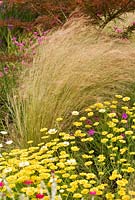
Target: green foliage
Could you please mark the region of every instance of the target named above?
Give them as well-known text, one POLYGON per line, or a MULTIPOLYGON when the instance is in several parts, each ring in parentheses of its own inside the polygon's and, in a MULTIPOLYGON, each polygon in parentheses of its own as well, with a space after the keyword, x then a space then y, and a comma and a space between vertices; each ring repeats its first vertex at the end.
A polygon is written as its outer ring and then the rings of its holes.
POLYGON ((19 5, 13 4, 12 3, 12 7, 8 1, 5 1, 0 7, 0 34, 1 46, 5 49, 6 47, 9 48, 9 40, 11 39, 11 35, 14 36, 18 36, 22 33, 23 29, 31 29, 29 21, 30 22, 34 19, 35 19, 37 15, 33 14, 30 10, 26 9, 20 9, 22 8, 17 6, 19 5))

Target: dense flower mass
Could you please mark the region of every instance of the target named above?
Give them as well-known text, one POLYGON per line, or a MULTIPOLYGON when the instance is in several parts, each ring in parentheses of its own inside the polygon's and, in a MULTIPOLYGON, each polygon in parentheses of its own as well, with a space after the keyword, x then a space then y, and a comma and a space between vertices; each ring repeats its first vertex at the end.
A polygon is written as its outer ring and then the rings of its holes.
POLYGON ((44 141, 36 146, 32 146, 33 141, 28 141, 29 148, 23 149, 14 149, 9 152, 3 152, 0 158, 0 168, 1 172, 0 183, 0 191, 1 199, 36 199, 53 200, 68 199, 66 200, 79 199, 86 200, 91 199, 100 200, 104 199, 111 200, 133 200, 135 196, 134 183, 134 179, 135 165, 134 161, 135 151, 135 103, 131 105, 129 97, 123 97, 120 95, 116 95, 114 101, 106 101, 102 103, 96 103, 90 106, 82 113, 75 111, 71 113, 72 125, 69 131, 60 130, 60 123, 63 123, 64 119, 60 117, 56 120, 56 127, 48 130, 47 128, 41 127, 42 140, 44 141))

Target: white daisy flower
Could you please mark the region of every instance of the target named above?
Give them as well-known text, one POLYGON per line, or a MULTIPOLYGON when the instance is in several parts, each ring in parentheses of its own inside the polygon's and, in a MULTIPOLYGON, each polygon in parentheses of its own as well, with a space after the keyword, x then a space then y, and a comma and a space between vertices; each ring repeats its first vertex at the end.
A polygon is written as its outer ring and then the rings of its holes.
POLYGON ((64 141, 63 143, 66 147, 67 146, 70 144, 68 141, 64 141))
POLYGON ((6 131, 0 131, 1 134, 4 135, 8 134, 8 132, 6 131))
POLYGON ((54 134, 58 132, 57 131, 54 127, 54 129, 49 129, 48 133, 50 134, 54 134))
POLYGON ((13 143, 13 141, 12 140, 8 140, 4 143, 8 145, 9 145, 13 143))
POLYGON ((74 159, 69 159, 68 161, 67 159, 67 164, 72 165, 76 165, 76 160, 74 159))
POLYGON ((12 171, 12 168, 10 166, 9 168, 5 168, 4 171, 4 173, 7 173, 12 171))
POLYGON ((79 113, 78 111, 72 111, 72 115, 76 116, 80 114, 79 113))
POLYGON ((101 113, 105 113, 106 111, 106 109, 99 109, 100 114, 101 113))
POLYGON ((20 162, 19 165, 19 167, 22 167, 29 166, 29 162, 27 161, 23 161, 25 162, 20 162))

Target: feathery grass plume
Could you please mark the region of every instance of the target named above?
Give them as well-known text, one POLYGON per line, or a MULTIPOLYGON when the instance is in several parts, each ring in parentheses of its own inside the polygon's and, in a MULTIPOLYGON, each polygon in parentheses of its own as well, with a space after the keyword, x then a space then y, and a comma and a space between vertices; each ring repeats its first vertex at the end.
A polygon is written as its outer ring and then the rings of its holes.
MULTIPOLYGON (((127 85, 131 85, 134 83, 135 71, 134 66, 135 62, 134 58, 135 54, 135 42, 130 43, 117 38, 113 39, 103 33, 103 35, 91 25, 87 25, 87 19, 83 17, 79 19, 73 19, 64 25, 65 26, 47 37, 43 45, 37 50, 37 54, 34 59, 33 66, 30 71, 24 72, 22 84, 24 86, 20 90, 15 103, 13 99, 14 114, 15 118, 17 117, 15 124, 19 131, 16 132, 20 134, 20 138, 23 136, 29 140, 33 139, 35 143, 39 143, 41 133, 38 131, 43 127, 56 128, 56 117, 62 117, 66 119, 64 126, 67 127, 70 121, 70 117, 69 116, 74 109, 82 111, 81 110, 92 102, 102 100, 106 95, 109 99, 111 97, 116 93, 125 93, 130 91, 127 85)), ((22 143, 25 145, 26 141, 22 143)))

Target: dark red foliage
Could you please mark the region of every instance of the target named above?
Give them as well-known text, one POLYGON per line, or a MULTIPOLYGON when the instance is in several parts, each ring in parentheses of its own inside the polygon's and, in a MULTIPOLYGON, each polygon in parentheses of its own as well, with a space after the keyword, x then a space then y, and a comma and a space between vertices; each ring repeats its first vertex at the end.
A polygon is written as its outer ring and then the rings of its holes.
MULTIPOLYGON (((16 21, 12 23, 16 25, 14 26, 19 26, 24 28, 31 27, 35 27, 39 26, 43 28, 44 29, 49 29, 55 26, 62 25, 76 8, 79 7, 81 11, 90 16, 91 22, 92 22, 101 26, 102 27, 104 27, 107 23, 116 18, 118 18, 123 14, 129 12, 131 12, 135 10, 135 0, 50 0, 17 0, 6 0, 8 9, 12 9, 15 5, 15 7, 18 11, 24 11, 28 10, 28 11, 33 13, 35 17, 33 18, 31 22, 27 22, 24 17, 23 24, 19 19, 15 19, 19 21, 16 21)), ((1 21, 0 24, 2 23, 1 21)))
POLYGON ((41 25, 44 29, 52 28, 53 26, 62 25, 67 19, 70 13, 75 9, 77 4, 76 3, 74 0, 41 0, 8 0, 7 2, 9 9, 12 9, 13 6, 16 6, 16 9, 21 10, 27 10, 31 12, 37 16, 38 17, 34 18, 32 22, 33 26, 41 25))
POLYGON ((107 23, 116 18, 118 18, 123 14, 129 12, 131 12, 135 10, 135 1, 133 0, 76 0, 76 1, 80 6, 83 11, 89 15, 91 19, 94 23, 99 24, 99 25, 104 27, 107 23))

